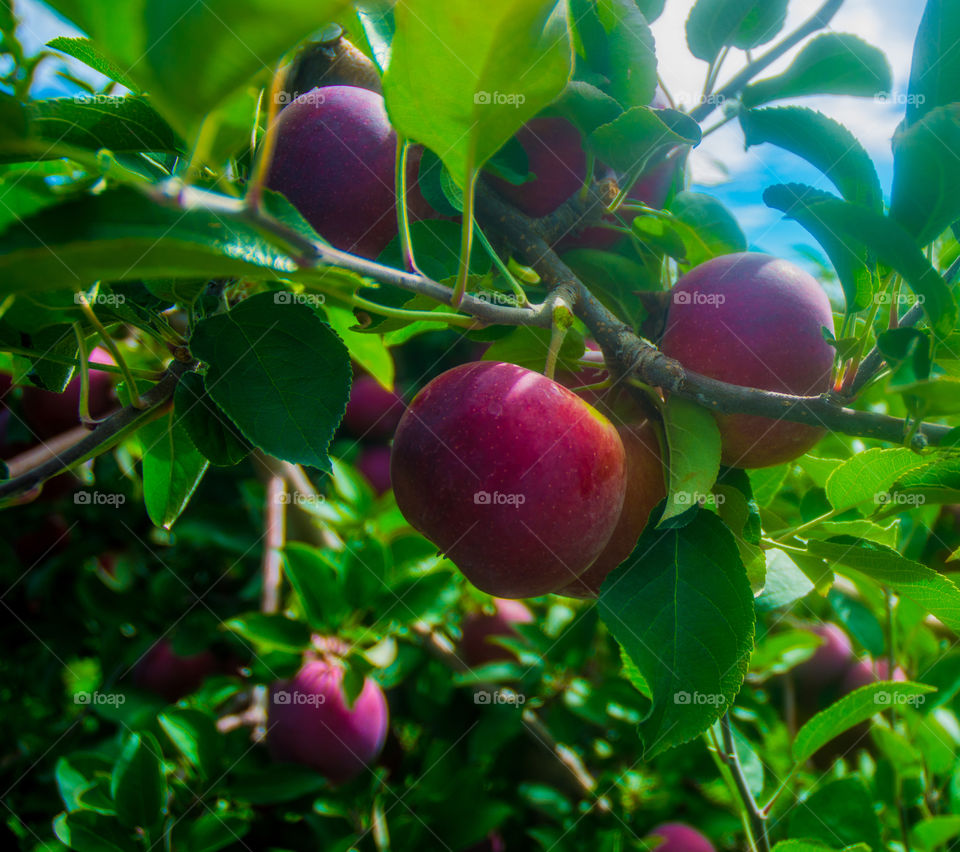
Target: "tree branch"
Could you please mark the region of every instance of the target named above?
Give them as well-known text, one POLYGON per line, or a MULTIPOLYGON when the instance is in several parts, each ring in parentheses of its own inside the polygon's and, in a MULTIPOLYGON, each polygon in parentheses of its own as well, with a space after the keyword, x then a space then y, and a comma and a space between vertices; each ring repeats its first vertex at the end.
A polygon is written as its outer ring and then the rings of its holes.
POLYGON ((732 728, 728 713, 724 713, 721 719, 721 731, 723 747, 721 758, 731 769, 738 793, 746 810, 754 840, 761 852, 770 852, 770 844, 766 832, 766 818, 759 808, 754 797, 749 788, 743 768, 738 756, 732 732, 732 728))

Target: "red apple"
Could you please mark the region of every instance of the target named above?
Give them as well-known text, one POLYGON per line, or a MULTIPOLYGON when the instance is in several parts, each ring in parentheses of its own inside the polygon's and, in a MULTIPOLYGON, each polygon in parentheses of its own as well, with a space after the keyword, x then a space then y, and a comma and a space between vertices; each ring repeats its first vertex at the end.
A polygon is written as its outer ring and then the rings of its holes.
POLYGON ((487 663, 513 660, 513 654, 503 647, 488 640, 499 637, 519 638, 519 634, 514 628, 514 624, 524 624, 533 622, 532 612, 520 601, 496 598, 493 602, 495 610, 493 614, 478 612, 471 613, 464 620, 462 630, 461 652, 464 660, 470 667, 476 667, 487 663))
POLYGON ((799 694, 806 695, 820 694, 823 688, 840 680, 851 665, 853 650, 850 639, 842 629, 831 623, 825 622, 811 628, 811 632, 818 636, 822 641, 811 656, 793 669, 793 675, 799 694))
POLYGON ((268 709, 267 738, 271 751, 277 759, 299 763, 315 768, 336 785, 356 776, 377 759, 385 743, 388 724, 388 706, 383 691, 374 680, 367 678, 353 706, 348 708, 342 684, 345 669, 338 664, 322 660, 306 663, 291 681, 276 683, 272 689, 268 709))
POLYGON ((387 391, 373 376, 363 375, 354 380, 341 424, 344 431, 356 438, 363 438, 372 440, 387 439, 393 436, 405 407, 402 397, 394 391, 387 391))
MULTIPOLYGON (((889 662, 885 657, 874 662, 867 658, 857 661, 849 667, 843 677, 840 687, 840 696, 846 695, 864 686, 889 679, 889 662)), ((897 681, 907 681, 907 676, 903 669, 899 666, 895 668, 892 680, 897 681)))
POLYGON ((158 695, 172 703, 197 690, 209 676, 215 673, 219 667, 217 658, 211 651, 206 650, 190 655, 181 655, 175 652, 171 642, 162 638, 154 644, 140 660, 134 668, 133 676, 134 682, 138 687, 158 695))
POLYGON ((356 468, 368 481, 378 496, 383 494, 390 490, 391 485, 390 474, 390 464, 391 452, 388 446, 379 445, 364 448, 359 455, 356 462, 356 468))
POLYGON ((654 836, 661 839, 660 844, 654 847, 657 852, 715 852, 713 845, 704 835, 689 825, 679 822, 671 822, 659 825, 650 831, 648 836, 654 836))
POLYGON ((497 597, 520 598, 553 592, 583 573, 605 546, 619 518, 626 484, 625 454, 621 440, 609 420, 570 391, 542 375, 506 362, 478 362, 455 367, 431 381, 415 398, 401 420, 394 439, 391 474, 398 506, 409 523, 445 552, 475 586, 497 597))
POLYGON ((627 483, 624 501, 619 520, 606 546, 591 566, 577 580, 561 589, 558 593, 574 597, 596 597, 603 582, 609 573, 626 559, 634 549, 653 509, 667 495, 660 446, 655 428, 647 421, 636 427, 621 426, 617 429, 625 449, 627 464, 627 483))
MULTIPOLYGON (((339 85, 316 88, 298 97, 280 113, 275 127, 276 144, 266 186, 285 195, 317 232, 337 248, 374 259, 397 233, 395 166, 397 138, 387 116, 381 94, 353 86, 339 85)), ((413 220, 434 215, 415 184, 421 150, 416 150, 408 158, 408 178, 411 185, 407 205, 413 220)))
MULTIPOLYGON (((741 253, 711 259, 685 274, 674 288, 661 350, 690 370, 732 384, 799 395, 816 395, 829 391, 834 350, 822 337, 821 328, 833 329, 832 311, 826 295, 814 277, 791 263, 758 253, 741 253)), ((766 467, 793 460, 813 447, 825 432, 818 427, 740 414, 717 414, 722 440, 722 459, 726 465, 744 468, 766 467)))

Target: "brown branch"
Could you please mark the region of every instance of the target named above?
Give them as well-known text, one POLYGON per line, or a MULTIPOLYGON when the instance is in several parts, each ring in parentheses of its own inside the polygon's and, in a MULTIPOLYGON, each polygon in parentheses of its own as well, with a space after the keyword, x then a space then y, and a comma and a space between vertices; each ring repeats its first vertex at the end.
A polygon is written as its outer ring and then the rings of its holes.
POLYGON ((285 481, 282 476, 274 475, 267 481, 264 512, 264 549, 262 561, 262 580, 261 611, 268 614, 273 614, 279 611, 280 592, 282 579, 282 551, 285 543, 287 490, 285 481))

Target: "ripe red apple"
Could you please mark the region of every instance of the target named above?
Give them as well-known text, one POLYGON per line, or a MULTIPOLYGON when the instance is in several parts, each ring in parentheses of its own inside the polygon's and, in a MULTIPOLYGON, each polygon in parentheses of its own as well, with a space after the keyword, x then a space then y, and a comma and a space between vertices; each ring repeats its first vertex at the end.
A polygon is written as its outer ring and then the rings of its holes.
POLYGON ((823 641, 808 659, 793 669, 793 675, 799 695, 819 694, 823 688, 840 680, 849 668, 853 659, 853 649, 850 639, 844 631, 834 624, 827 622, 811 627, 812 632, 823 641))
POLYGON ((368 481, 378 496, 383 494, 390 490, 391 486, 390 471, 390 464, 391 452, 389 447, 382 445, 363 448, 356 461, 356 468, 368 481))
POLYGON ((337 663, 321 660, 306 663, 290 682, 277 682, 272 688, 268 709, 267 738, 271 751, 277 759, 299 763, 315 768, 336 785, 356 776, 379 756, 386 739, 388 723, 388 706, 383 691, 374 680, 367 678, 352 708, 347 706, 342 683, 345 669, 337 663))
MULTIPOLYGON (((758 253, 741 253, 711 259, 682 276, 674 288, 661 347, 664 353, 682 363, 687 369, 732 384, 800 395, 815 395, 829 391, 834 349, 822 337, 821 327, 833 328, 832 312, 826 295, 814 277, 791 263, 758 253)), ((716 416, 722 439, 722 460, 729 466, 747 468, 765 467, 793 460, 813 447, 825 432, 818 427, 740 414, 721 414, 716 416)))
POLYGON ((609 573, 626 559, 634 549, 652 510, 667 495, 660 447, 655 429, 648 420, 636 427, 619 426, 617 430, 625 449, 627 465, 627 483, 624 501, 619 520, 606 546, 591 566, 575 581, 561 589, 558 593, 574 597, 596 597, 603 582, 609 573))
POLYGON ((512 364, 490 361, 460 365, 438 376, 421 391, 404 414, 394 438, 391 473, 397 504, 408 522, 445 552, 475 586, 497 597, 520 598, 556 591, 584 572, 605 546, 618 520, 626 485, 625 451, 614 427, 605 417, 566 388, 540 374, 512 364))
MULTIPOLYGON (((396 135, 388 120, 381 94, 353 86, 339 85, 313 89, 297 98, 280 113, 276 126, 276 144, 266 186, 285 195, 317 232, 337 248, 374 259, 397 233, 395 175, 396 135)), ((416 150, 408 158, 409 183, 408 208, 413 219, 432 216, 431 209, 414 185, 421 151, 416 150)))
MULTIPOLYGON (((875 661, 866 658, 857 661, 849 667, 843 677, 840 687, 840 696, 846 695, 864 686, 889 679, 889 662, 885 657, 875 661)), ((892 680, 897 681, 907 681, 907 676, 903 669, 899 666, 895 668, 892 680)))
MULTIPOLYGON (((79 375, 71 380, 62 393, 57 393, 30 386, 23 388, 22 410, 25 421, 37 438, 44 440, 65 432, 79 424, 80 379, 79 375)), ((101 417, 108 413, 115 405, 112 379, 109 373, 98 370, 90 370, 89 405, 91 417, 101 417)), ((96 347, 90 354, 89 361, 102 364, 114 364, 113 359, 106 350, 96 347)))
POLYGON ((470 667, 476 667, 487 663, 513 660, 513 654, 503 647, 488 640, 499 637, 519 638, 519 634, 514 628, 514 624, 524 624, 533 622, 533 614, 521 601, 494 598, 495 613, 491 614, 476 612, 469 614, 464 620, 462 630, 461 652, 464 660, 470 667))
POLYGON ((213 652, 206 650, 190 655, 181 655, 175 652, 171 642, 162 638, 154 644, 140 660, 134 668, 133 676, 134 682, 138 687, 158 695, 172 703, 187 695, 196 691, 210 675, 214 674, 219 668, 218 661, 213 652))
POLYGON ((661 838, 662 842, 655 847, 656 852, 715 852, 713 845, 704 835, 689 825, 679 822, 671 822, 659 825, 650 831, 648 836, 655 836, 661 838))
POLYGON ((373 376, 363 375, 354 380, 341 424, 342 429, 354 437, 374 440, 387 439, 393 436, 405 408, 405 403, 398 393, 386 390, 373 376))

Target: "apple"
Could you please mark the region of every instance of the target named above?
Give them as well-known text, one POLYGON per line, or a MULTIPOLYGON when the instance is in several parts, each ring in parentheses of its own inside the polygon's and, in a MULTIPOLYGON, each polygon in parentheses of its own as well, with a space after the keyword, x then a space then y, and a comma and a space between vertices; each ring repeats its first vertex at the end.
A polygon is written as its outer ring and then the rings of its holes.
POLYGON ((309 43, 299 51, 291 65, 281 106, 293 100, 297 96, 319 86, 348 85, 364 88, 378 93, 382 92, 380 76, 375 64, 360 50, 342 35, 342 30, 336 34, 331 33, 330 37, 309 43))
POLYGON ((617 430, 625 449, 627 466, 627 483, 624 501, 619 520, 606 546, 590 567, 581 576, 557 593, 574 597, 596 597, 606 576, 630 555, 647 523, 651 511, 666 495, 663 464, 656 430, 648 420, 636 427, 620 426, 617 430))
MULTIPOLYGON (((275 124, 276 144, 266 183, 267 187, 285 195, 317 232, 337 248, 375 259, 397 233, 395 176, 396 134, 390 125, 381 95, 357 86, 338 85, 315 88, 297 98, 280 113, 275 124)), ((408 174, 411 187, 407 201, 412 220, 435 215, 415 185, 421 149, 414 150, 408 158, 408 174)))
POLYGON ((219 663, 213 652, 206 650, 191 655, 181 655, 174 650, 171 642, 165 639, 160 639, 146 653, 134 667, 133 678, 135 684, 144 690, 155 693, 171 703, 197 690, 207 678, 219 669, 219 663))
POLYGON ((357 458, 355 466, 371 485, 378 496, 383 494, 390 490, 391 486, 390 473, 390 461, 391 453, 390 448, 384 445, 364 447, 357 458))
MULTIPOLYGON (((821 328, 834 329, 830 302, 814 277, 789 262, 758 253, 740 253, 712 258, 683 275, 674 287, 661 346, 663 352, 694 372, 735 385, 799 395, 817 395, 830 390, 834 350, 823 338, 821 328)), ((722 459, 725 465, 743 468, 759 468, 791 461, 811 449, 825 432, 814 426, 741 414, 717 414, 722 441, 722 459)))
MULTIPOLYGON (((889 662, 885 657, 874 662, 867 658, 857 661, 849 667, 843 677, 840 687, 840 696, 846 695, 864 686, 889 679, 889 662)), ((907 676, 903 669, 897 665, 892 680, 897 681, 907 681, 907 676)))
POLYGON ((689 825, 679 822, 671 822, 661 824, 652 829, 648 835, 660 838, 661 842, 653 848, 658 852, 715 852, 713 845, 704 835, 689 825))
MULTIPOLYGON (((61 394, 30 386, 24 387, 22 399, 22 413, 26 423, 38 439, 45 440, 65 432, 79 424, 80 376, 75 376, 61 394)), ((88 400, 91 417, 98 418, 108 413, 116 405, 111 374, 103 371, 91 369, 89 373, 90 382, 88 400)), ((96 363, 113 365, 113 359, 105 349, 97 347, 90 354, 89 360, 96 363)))
POLYGON ((838 682, 845 675, 853 660, 853 649, 850 639, 842 629, 832 623, 827 622, 811 627, 811 632, 823 640, 811 656, 793 669, 793 676, 799 694, 806 695, 818 694, 827 686, 838 682))
POLYGON ((388 705, 383 691, 373 679, 366 678, 353 706, 348 708, 343 687, 344 669, 339 663, 318 659, 305 664, 291 681, 277 683, 272 687, 268 709, 267 736, 268 744, 275 758, 314 767, 336 785, 356 776, 377 759, 386 741, 388 722, 388 705))
POLYGON ((402 397, 394 391, 388 391, 373 376, 364 375, 354 380, 341 424, 341 428, 355 438, 376 439, 387 439, 393 436, 405 407, 402 397))
POLYGON ((446 554, 476 587, 496 597, 521 598, 556 591, 583 573, 604 548, 618 520, 626 486, 625 450, 615 428, 605 416, 557 382, 514 364, 488 361, 460 365, 436 377, 416 396, 401 419, 394 438, 391 473, 397 505, 407 521, 446 554))
POLYGON ((512 653, 503 647, 488 640, 499 637, 520 638, 513 625, 531 623, 534 617, 528 607, 519 601, 499 598, 494 598, 493 603, 495 611, 492 615, 481 612, 470 613, 463 621, 460 649, 463 659, 471 668, 497 661, 508 661, 514 658, 512 653))

